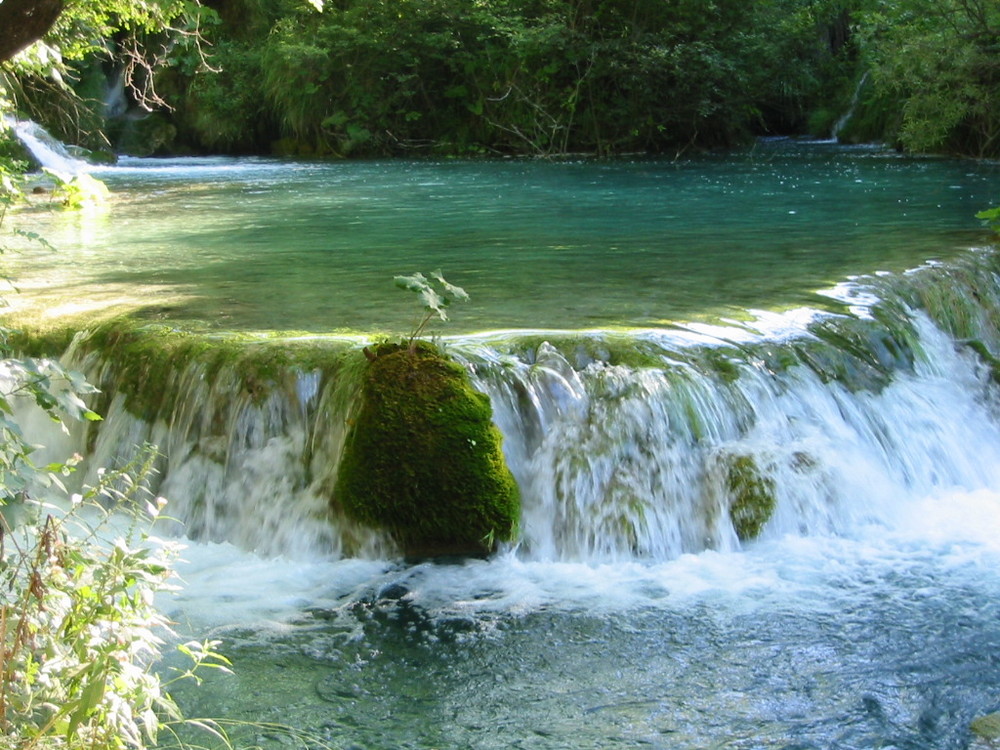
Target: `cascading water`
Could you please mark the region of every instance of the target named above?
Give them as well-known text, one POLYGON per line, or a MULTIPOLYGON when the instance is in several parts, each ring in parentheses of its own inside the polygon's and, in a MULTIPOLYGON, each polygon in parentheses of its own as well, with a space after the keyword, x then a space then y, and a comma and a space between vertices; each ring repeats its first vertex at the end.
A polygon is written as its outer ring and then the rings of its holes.
MULTIPOLYGON (((326 243, 359 231, 378 253, 365 249, 362 271, 339 274, 351 256, 346 246, 329 255, 292 256, 329 262, 307 312, 291 318, 316 331, 333 293, 349 312, 377 293, 343 291, 382 277, 396 235, 382 236, 387 215, 381 203, 399 187, 406 215, 457 214, 432 238, 454 237, 455 252, 439 260, 450 277, 467 255, 469 215, 503 214, 472 239, 492 252, 468 261, 478 273, 484 267, 498 285, 507 265, 529 270, 492 296, 515 299, 520 330, 477 334, 478 323, 442 341, 490 398, 524 502, 519 541, 488 560, 402 561, 387 539, 347 524, 336 510, 336 468, 357 393, 363 339, 325 335, 189 336, 164 323, 117 328, 114 322, 79 334, 66 358, 104 391, 94 408, 106 418, 52 447, 57 457, 85 447, 91 468, 125 461, 145 441, 162 450, 158 490, 188 538, 183 589, 161 603, 185 636, 221 637, 235 675, 212 674, 201 688, 176 685, 175 694, 190 715, 290 724, 310 737, 305 746, 347 748, 966 749, 973 717, 1000 709, 1000 260, 993 249, 970 250, 983 237, 957 222, 936 235, 933 214, 965 213, 989 199, 961 192, 963 183, 993 184, 969 165, 914 163, 853 150, 846 175, 830 168, 840 198, 858 192, 850 210, 822 195, 815 163, 797 172, 794 165, 755 157, 743 177, 764 180, 764 204, 740 202, 762 183, 656 165, 535 165, 517 193, 548 207, 530 235, 542 235, 560 210, 573 224, 520 254, 526 208, 493 204, 523 167, 502 163, 499 183, 488 182, 481 166, 408 164, 403 181, 386 186, 379 166, 309 166, 322 179, 287 191, 285 165, 250 162, 253 179, 232 192, 256 214, 294 191, 290 244, 309 215, 336 220, 317 233, 326 243), (843 279, 831 256, 876 247, 874 265, 851 253, 849 264, 864 274, 837 286, 822 299, 788 296, 780 270, 808 262, 816 279, 843 279), (614 200, 596 251, 581 240, 571 251, 556 234, 567 235, 616 196, 604 180, 614 171, 642 198, 642 212, 614 200), (721 313, 714 302, 731 289, 721 268, 769 286, 766 310, 747 313, 753 294, 721 313), (601 329, 526 331, 521 320, 588 325, 579 317, 580 288, 598 293, 587 309, 613 310, 601 329), (714 316, 663 314, 659 299, 706 287, 687 310, 711 306, 714 316), (769 506, 759 533, 740 525, 740 507, 752 501, 769 506), (696 223, 677 205, 689 193, 712 206, 696 223), (833 236, 813 241, 805 213, 823 214, 816 226, 834 226, 833 236), (891 176, 911 171, 920 189, 883 188, 891 176), (580 262, 561 297, 554 269, 580 262), (590 186, 564 203, 552 181, 590 186), (894 273, 870 273, 882 266, 883 243, 893 242, 894 273), (487 209, 457 202, 479 188, 490 197, 487 209), (434 199, 456 183, 436 214, 411 198, 434 199), (733 220, 735 255, 716 242, 733 220), (603 272, 620 247, 620 278, 603 272), (534 296, 535 275, 553 287, 546 297, 534 296), (709 240, 695 238, 693 225, 710 224, 709 240), (642 229, 635 242, 624 236, 623 225, 642 229)), ((182 260, 175 243, 142 244, 144 263, 165 254, 171 272, 142 271, 168 286, 205 264, 227 325, 246 309, 244 329, 265 318, 229 283, 246 267, 248 283, 278 279, 290 256, 278 252, 272 265, 254 267, 229 247, 266 230, 213 224, 208 233, 224 240, 207 257, 182 260)), ((182 181, 186 163, 157 166, 157 185, 202 217, 233 214, 182 181)), ((92 282, 112 286, 135 279, 122 271, 119 250, 102 247, 92 282)), ((236 741, 273 750, 288 744, 262 724, 232 725, 236 741)), ((154 230, 157 204, 143 204, 141 222, 154 230)), ((209 163, 213 176, 241 167, 228 159, 209 163)), ((145 312, 147 319, 170 315, 169 302, 145 312)))
MULTIPOLYGON (((730 511, 741 491, 730 479, 736 462, 752 473, 745 480, 776 501, 764 534, 850 534, 859 524, 892 524, 907 513, 908 503, 955 486, 973 489, 1000 486, 1000 443, 987 352, 996 350, 997 333, 985 319, 961 333, 980 347, 963 346, 937 327, 927 311, 907 304, 884 278, 844 287, 856 303, 851 314, 786 314, 739 327, 699 327, 684 331, 649 331, 615 335, 471 337, 449 341, 449 350, 470 369, 478 386, 490 395, 508 459, 523 492, 524 518, 516 553, 520 559, 601 562, 629 560, 668 561, 686 553, 740 548, 730 511), (752 330, 780 322, 784 329, 775 333, 752 330)), ((384 555, 389 548, 373 536, 359 542, 359 531, 328 510, 350 408, 351 376, 346 366, 289 371, 270 383, 248 384, 235 367, 208 369, 198 357, 177 363, 161 398, 139 417, 119 370, 145 365, 104 358, 85 335, 77 340, 71 362, 113 398, 92 442, 93 465, 121 464, 139 444, 154 443, 164 452, 161 493, 173 499, 173 511, 193 538, 230 542, 267 555, 384 555)), ((929 267, 896 282, 899 289, 939 273, 944 279, 924 286, 955 282, 945 269, 929 267)), ((989 280, 995 258, 985 253, 966 262, 979 272, 973 281, 989 280)), ((966 307, 992 293, 990 289, 964 288, 966 307)), ((331 340, 328 348, 339 356, 346 344, 331 340)))
POLYGON ((67 179, 88 172, 88 166, 86 162, 71 155, 66 148, 64 144, 50 134, 41 126, 31 121, 5 118, 5 125, 12 128, 17 139, 27 148, 42 167, 49 169, 67 179))

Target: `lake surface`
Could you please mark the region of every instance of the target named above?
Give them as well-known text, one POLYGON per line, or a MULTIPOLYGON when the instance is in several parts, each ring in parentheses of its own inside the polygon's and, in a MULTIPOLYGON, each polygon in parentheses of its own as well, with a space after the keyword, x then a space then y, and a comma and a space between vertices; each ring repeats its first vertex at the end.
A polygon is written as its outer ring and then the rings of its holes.
MULTIPOLYGON (((997 165, 905 157, 880 149, 782 141, 681 161, 488 161, 307 163, 256 159, 138 160, 102 172, 115 196, 102 211, 18 215, 21 226, 44 234, 59 250, 28 249, 10 261, 24 293, 14 303, 24 314, 97 316, 114 304, 154 319, 223 331, 398 332, 412 327, 417 304, 392 286, 392 275, 437 269, 473 296, 440 331, 490 400, 524 504, 519 541, 487 560, 405 561, 381 540, 357 541, 358 532, 330 520, 328 481, 346 414, 325 411, 331 385, 301 372, 294 392, 235 393, 233 374, 210 377, 196 362, 179 363, 171 381, 189 389, 149 422, 132 415, 116 396, 92 441, 69 435, 61 451, 92 449, 91 467, 119 462, 135 443, 155 442, 164 450, 162 491, 187 535, 182 591, 160 601, 184 636, 220 638, 236 672, 175 690, 189 715, 221 717, 241 746, 387 750, 444 748, 958 750, 970 747, 970 720, 1000 707, 1000 261, 973 214, 1000 201, 997 165), (750 460, 777 504, 759 539, 740 541, 729 518, 734 491, 725 473, 734 460, 750 460)), ((91 352, 76 362, 113 389, 116 363, 91 352)))

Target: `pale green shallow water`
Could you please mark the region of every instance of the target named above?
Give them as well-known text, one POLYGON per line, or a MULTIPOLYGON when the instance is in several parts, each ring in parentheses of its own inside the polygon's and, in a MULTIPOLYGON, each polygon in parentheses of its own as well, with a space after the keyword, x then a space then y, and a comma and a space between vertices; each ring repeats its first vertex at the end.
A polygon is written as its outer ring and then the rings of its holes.
POLYGON ((142 308, 147 316, 240 330, 407 330, 413 325, 417 304, 392 286, 393 275, 438 269, 471 294, 471 302, 455 309, 445 332, 530 328, 647 327, 676 321, 741 315, 745 309, 828 305, 812 293, 855 274, 908 268, 985 240, 974 213, 1000 199, 1000 171, 996 166, 940 159, 910 159, 882 149, 782 141, 761 143, 745 152, 681 160, 297 162, 256 159, 131 160, 99 173, 115 194, 104 210, 21 214, 18 226, 42 233, 58 252, 29 247, 8 263, 23 291, 15 305, 40 304, 50 314, 94 311, 113 303, 142 308))

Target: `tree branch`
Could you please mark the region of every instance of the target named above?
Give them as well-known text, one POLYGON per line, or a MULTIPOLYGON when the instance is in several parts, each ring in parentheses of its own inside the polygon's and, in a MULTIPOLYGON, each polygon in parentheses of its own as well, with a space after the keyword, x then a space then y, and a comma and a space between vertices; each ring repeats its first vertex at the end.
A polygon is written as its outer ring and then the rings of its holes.
POLYGON ((64 0, 1 0, 0 5, 0 63, 10 59, 19 52, 42 37, 52 26, 64 8, 64 0))

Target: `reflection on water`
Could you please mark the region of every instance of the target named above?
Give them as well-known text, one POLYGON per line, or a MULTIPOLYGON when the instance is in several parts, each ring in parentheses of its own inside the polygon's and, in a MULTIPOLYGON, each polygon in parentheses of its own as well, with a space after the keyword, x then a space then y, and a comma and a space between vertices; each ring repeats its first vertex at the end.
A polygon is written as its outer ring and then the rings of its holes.
POLYGON ((853 274, 908 268, 982 240, 974 213, 1000 198, 1000 171, 994 166, 944 160, 909 159, 881 150, 778 142, 737 154, 709 155, 685 161, 535 161, 293 162, 253 159, 131 160, 100 173, 116 195, 105 213, 22 214, 18 225, 42 233, 59 249, 55 253, 29 248, 11 264, 29 299, 52 308, 83 295, 97 305, 128 300, 157 317, 196 320, 231 329, 409 330, 416 314, 412 301, 392 287, 392 275, 441 268, 449 279, 471 291, 472 301, 455 312, 448 332, 516 328, 641 327, 729 314, 746 309, 826 304, 811 293, 853 274))

